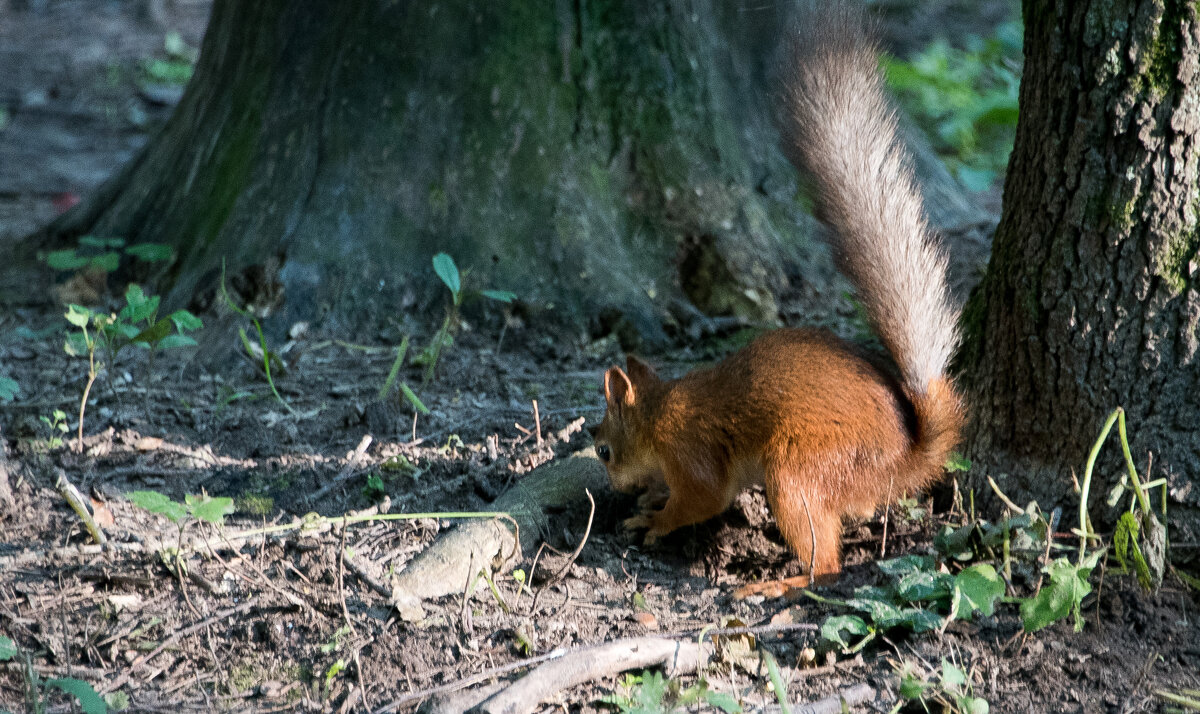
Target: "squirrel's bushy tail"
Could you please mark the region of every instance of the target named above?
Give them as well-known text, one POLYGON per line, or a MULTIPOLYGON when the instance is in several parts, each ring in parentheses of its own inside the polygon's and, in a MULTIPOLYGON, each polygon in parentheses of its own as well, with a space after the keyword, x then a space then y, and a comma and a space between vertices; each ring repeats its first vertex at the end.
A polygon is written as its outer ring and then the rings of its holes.
POLYGON ((859 298, 885 347, 898 365, 905 391, 916 411, 919 431, 912 456, 939 469, 957 440, 962 423, 961 401, 945 373, 957 341, 957 309, 951 305, 946 280, 946 257, 930 233, 906 152, 898 141, 896 117, 887 100, 877 66, 878 51, 860 9, 835 1, 809 0, 794 26, 789 50, 784 115, 785 140, 790 158, 812 182, 818 217, 832 228, 837 264, 857 288, 859 298))

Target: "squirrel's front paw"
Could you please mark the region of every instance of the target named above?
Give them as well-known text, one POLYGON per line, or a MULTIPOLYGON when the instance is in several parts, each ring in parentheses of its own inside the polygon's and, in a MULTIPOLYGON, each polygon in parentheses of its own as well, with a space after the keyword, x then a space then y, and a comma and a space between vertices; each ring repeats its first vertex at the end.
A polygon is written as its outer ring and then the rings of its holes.
POLYGON ((644 513, 639 514, 626 519, 622 522, 622 529, 627 533, 632 534, 638 531, 647 529, 651 527, 651 519, 649 515, 644 513))

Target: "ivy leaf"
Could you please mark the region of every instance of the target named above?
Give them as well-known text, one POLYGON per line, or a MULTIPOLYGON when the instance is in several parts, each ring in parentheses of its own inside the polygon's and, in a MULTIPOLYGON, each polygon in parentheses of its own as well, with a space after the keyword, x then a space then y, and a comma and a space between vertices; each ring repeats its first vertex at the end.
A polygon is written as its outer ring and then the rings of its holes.
POLYGON ((953 577, 946 573, 927 571, 914 571, 903 576, 897 581, 896 588, 897 595, 902 599, 911 602, 917 602, 941 599, 949 595, 953 585, 953 577))
POLYGON ((1005 586, 993 567, 988 564, 976 564, 963 570, 954 578, 952 615, 958 619, 969 619, 976 610, 986 616, 993 615, 995 601, 1004 594, 1005 586))
POLYGON ((932 571, 935 565, 934 558, 926 555, 908 554, 900 557, 875 563, 883 573, 898 578, 910 573, 921 571, 932 571))
POLYGON ((1074 627, 1077 632, 1083 630, 1083 622, 1080 612, 1081 601, 1092 590, 1088 579, 1103 551, 1094 551, 1085 558, 1083 563, 1077 565, 1064 558, 1059 558, 1044 568, 1050 580, 1035 597, 1026 599, 1021 603, 1020 610, 1026 632, 1035 632, 1070 614, 1074 615, 1075 622, 1074 627))
POLYGON ((870 628, 862 618, 854 615, 844 615, 828 617, 821 627, 821 634, 823 638, 838 645, 844 649, 851 645, 843 638, 843 632, 851 635, 864 636, 870 634, 870 628))

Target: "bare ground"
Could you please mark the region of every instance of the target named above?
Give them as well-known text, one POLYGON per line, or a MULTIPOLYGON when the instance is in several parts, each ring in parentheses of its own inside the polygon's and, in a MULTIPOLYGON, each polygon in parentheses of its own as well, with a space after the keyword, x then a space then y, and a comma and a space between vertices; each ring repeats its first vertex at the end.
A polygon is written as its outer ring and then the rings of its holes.
MULTIPOLYGON (((220 548, 220 534, 193 524, 184 535, 206 534, 215 548, 188 560, 186 575, 163 562, 158 544, 176 539, 176 527, 129 504, 124 493, 157 490, 177 499, 204 492, 236 499, 228 529, 288 522, 311 511, 332 516, 377 506, 364 489, 373 474, 383 482, 393 512, 480 511, 531 468, 588 445, 575 420, 595 424, 601 415, 597 375, 619 355, 613 341, 582 343, 528 330, 509 329, 501 342, 499 318, 479 314, 426 388, 416 370, 402 373, 433 412, 418 418, 398 397, 376 402, 399 335, 306 334, 291 346, 278 386, 291 411, 275 400, 250 359, 204 360, 167 352, 149 369, 140 355, 128 355, 102 375, 86 412, 84 453, 71 450, 86 368, 63 353, 61 309, 39 295, 8 293, 0 317, 0 374, 19 381, 18 401, 0 407, 0 606, 0 635, 13 639, 42 677, 78 677, 100 690, 126 692, 135 711, 375 710, 398 701, 405 712, 440 685, 547 652, 651 633, 691 634, 708 626, 822 622, 836 608, 813 601, 734 601, 729 594, 737 583, 798 573, 758 493, 744 494, 736 508, 713 522, 674 534, 653 549, 635 545, 617 529, 633 503, 609 493, 599 494, 590 538, 560 583, 544 582, 568 562, 562 553, 525 554, 533 594, 508 575, 465 599, 460 593, 428 604, 425 620, 405 623, 375 589, 452 524, 434 517, 263 537, 220 548), (61 473, 96 501, 114 547, 99 553, 54 484, 61 473), (65 410, 73 432, 63 438, 39 418, 65 410), (337 478, 340 486, 312 504, 307 497, 337 478), (367 434, 373 439, 360 458, 353 452, 367 434), (394 468, 401 455, 418 470, 394 468)), ((1109 576, 1085 602, 1086 628, 1076 634, 1067 622, 1025 637, 1014 607, 923 635, 890 634, 855 655, 839 655, 811 631, 789 630, 756 638, 780 661, 790 702, 815 700, 862 682, 875 694, 856 710, 889 711, 898 698, 896 668, 902 660, 936 667, 944 657, 961 664, 994 711, 1159 711, 1156 689, 1200 688, 1200 598, 1174 577, 1150 596, 1124 577, 1109 576)), ((0 243, 17 240, 56 213, 65 193, 86 192, 126 158, 170 108, 136 86, 137 63, 159 51, 168 28, 197 45, 206 13, 203 3, 50 3, 8 8, 0 1, 0 99, 9 119, 0 132, 0 243)), ((850 528, 846 576, 824 595, 845 598, 855 587, 884 581, 871 562, 885 554, 928 551, 935 525, 961 516, 944 513, 917 521, 881 519, 850 528)), ((710 688, 737 696, 748 709, 766 709, 775 700, 757 658, 741 659, 732 647, 704 672, 710 688)), ((619 685, 610 678, 566 691, 537 711, 594 711, 619 685)), ((542 537, 565 555, 582 539, 589 513, 579 509, 555 515, 542 537)), ((12 665, 0 672, 0 709, 22 711, 25 674, 12 665)), ((710 354, 689 351, 670 356, 669 371, 710 354)), ((232 318, 211 321, 236 353, 232 318)), ((30 277, 29 286, 44 286, 49 277, 30 277)))

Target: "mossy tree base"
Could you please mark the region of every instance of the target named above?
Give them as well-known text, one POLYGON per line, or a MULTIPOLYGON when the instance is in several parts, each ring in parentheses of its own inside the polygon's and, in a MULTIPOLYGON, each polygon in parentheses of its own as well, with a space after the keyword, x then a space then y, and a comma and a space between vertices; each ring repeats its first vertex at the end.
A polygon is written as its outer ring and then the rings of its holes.
POLYGON ((722 3, 547 2, 385 3, 338 4, 216 0, 193 81, 170 121, 135 160, 86 201, 49 228, 44 243, 68 243, 85 232, 172 244, 179 258, 159 283, 179 303, 214 287, 223 260, 234 275, 253 265, 278 273, 288 320, 326 316, 353 321, 365 311, 396 310, 406 295, 437 295, 429 257, 444 250, 470 271, 471 286, 511 289, 530 304, 578 325, 620 313, 646 336, 660 335, 672 299, 692 299, 702 311, 766 320, 777 317, 773 296, 784 283, 779 248, 798 234, 792 172, 781 156, 766 105, 771 96, 762 68, 783 24, 781 8, 745 13, 722 3), (679 266, 706 266, 701 289, 679 266))
MULTIPOLYGON (((1118 405, 1127 409, 1134 457, 1140 468, 1153 461, 1149 478, 1167 478, 1174 539, 1194 541, 1200 536, 1200 280, 1200 215, 1200 27, 1195 4, 1180 1, 1048 3, 1025 1, 1026 57, 1017 134, 988 275, 967 307, 968 343, 962 366, 973 412, 968 440, 977 497, 991 496, 984 477, 991 474, 1010 497, 1075 507, 1072 474, 1079 475, 1105 417, 1118 405)), ((1102 495, 1122 472, 1119 448, 1114 441, 1090 491, 1102 495)), ((1112 522, 1115 513, 1094 495, 1091 516, 1098 522, 1112 522)))

